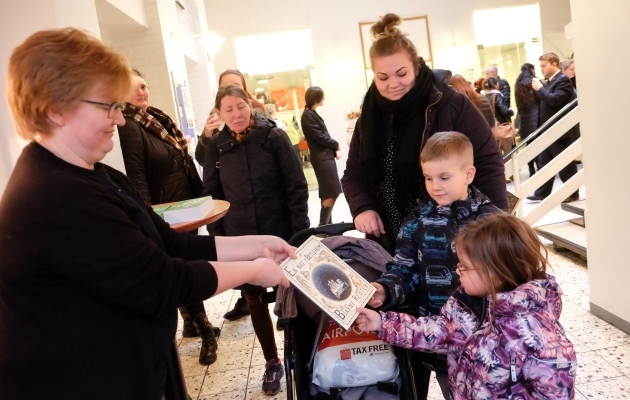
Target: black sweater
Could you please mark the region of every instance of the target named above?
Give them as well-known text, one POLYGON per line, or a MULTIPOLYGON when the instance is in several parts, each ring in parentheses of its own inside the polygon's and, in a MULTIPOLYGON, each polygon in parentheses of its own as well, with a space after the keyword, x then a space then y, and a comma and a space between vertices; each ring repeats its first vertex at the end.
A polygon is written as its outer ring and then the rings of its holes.
MULTIPOLYGON (((165 381, 165 357, 168 347, 174 340, 177 323, 176 307, 201 301, 213 295, 217 287, 217 275, 207 260, 216 260, 214 238, 176 232, 147 207, 147 213, 162 241, 165 252, 145 235, 128 214, 129 206, 88 174, 99 172, 79 168, 60 159, 38 144, 32 143, 25 148, 16 165, 0 203, 0 346, 0 399, 27 398, 70 399, 161 399, 165 381)), ((120 189, 134 196, 130 182, 124 175, 104 165, 100 165, 120 189)))

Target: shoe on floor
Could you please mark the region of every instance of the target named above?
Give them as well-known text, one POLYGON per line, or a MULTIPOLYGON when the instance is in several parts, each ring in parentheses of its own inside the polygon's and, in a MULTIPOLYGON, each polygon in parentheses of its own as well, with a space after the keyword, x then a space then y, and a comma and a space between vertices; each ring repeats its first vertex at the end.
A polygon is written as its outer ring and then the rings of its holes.
POLYGON ((579 200, 579 194, 574 194, 570 196, 569 197, 562 201, 562 203, 567 203, 579 200))
POLYGON ((198 337, 200 336, 195 326, 192 318, 188 318, 183 320, 183 323, 182 336, 186 338, 198 337))
POLYGON ((220 335, 220 329, 212 326, 208 320, 206 314, 200 312, 194 319, 194 323, 200 334, 202 341, 199 358, 199 363, 203 365, 208 365, 213 363, 217 360, 217 355, 216 353, 218 346, 216 339, 216 335, 217 329, 220 335))
POLYGON ((250 311, 248 307, 246 299, 244 297, 240 297, 236 302, 233 309, 227 312, 224 316, 224 318, 233 321, 237 320, 245 316, 250 315, 250 311))
POLYGON ((275 359, 277 360, 272 360, 266 363, 266 370, 263 376, 262 390, 265 394, 269 396, 278 394, 280 390, 281 386, 281 380, 284 375, 284 369, 279 359, 275 359))
POLYGON ((535 195, 530 195, 532 196, 527 196, 527 199, 531 201, 541 201, 545 199, 547 197, 543 196, 535 195))

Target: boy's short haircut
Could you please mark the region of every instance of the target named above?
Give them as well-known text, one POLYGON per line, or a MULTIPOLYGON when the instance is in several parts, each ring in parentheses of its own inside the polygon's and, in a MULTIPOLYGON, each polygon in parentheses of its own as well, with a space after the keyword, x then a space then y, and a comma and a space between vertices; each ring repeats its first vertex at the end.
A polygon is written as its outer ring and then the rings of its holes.
POLYGON ((474 165, 473 147, 468 137, 461 133, 453 131, 441 132, 435 134, 429 138, 421 153, 420 158, 421 163, 444 160, 454 158, 460 162, 462 169, 474 165))

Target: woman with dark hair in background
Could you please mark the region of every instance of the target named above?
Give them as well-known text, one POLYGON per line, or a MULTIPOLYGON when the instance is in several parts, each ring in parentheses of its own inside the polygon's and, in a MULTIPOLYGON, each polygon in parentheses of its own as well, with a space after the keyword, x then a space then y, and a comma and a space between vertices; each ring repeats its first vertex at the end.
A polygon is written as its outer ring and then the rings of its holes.
POLYGON ((468 97, 482 114, 492 129, 495 125, 495 118, 488 100, 483 96, 475 92, 470 85, 461 75, 456 74, 451 77, 450 85, 458 92, 468 97))
POLYGON ((305 109, 301 118, 302 130, 309 146, 310 158, 319 186, 319 197, 321 201, 321 206, 319 226, 332 223, 332 210, 338 196, 342 191, 335 160, 341 158, 339 143, 332 139, 323 120, 315 110, 324 104, 324 92, 321 88, 314 86, 306 90, 305 97, 305 109))
MULTIPOLYGON (((134 70, 136 87, 128 99, 122 112, 126 123, 118 128, 123 158, 127 175, 145 202, 150 205, 179 201, 202 197, 202 183, 192 158, 188 153, 188 147, 185 137, 170 117, 160 110, 149 105, 149 90, 141 72, 134 70)), ((220 333, 220 329, 212 326, 207 317, 203 303, 199 302, 185 307, 180 307, 180 312, 184 322, 182 333, 182 337, 194 337, 201 336, 202 342, 199 358, 200 363, 206 365, 215 362, 217 357, 217 345, 216 338, 220 333)))
MULTIPOLYGON (((499 82, 497 78, 492 77, 485 79, 484 84, 485 96, 490 104, 496 120, 497 120, 498 124, 511 123, 511 118, 514 114, 514 111, 508 106, 508 101, 499 90, 499 82)), ((508 153, 514 146, 513 138, 503 139, 498 141, 503 154, 504 155, 508 153)))
MULTIPOLYGON (((535 66, 529 63, 525 63, 521 68, 521 72, 516 81, 514 89, 515 100, 520 120, 520 127, 518 131, 522 140, 525 139, 538 128, 539 122, 539 100, 534 94, 532 86, 532 80, 535 76, 535 66)), ((530 177, 535 174, 535 158, 528 163, 530 177)))

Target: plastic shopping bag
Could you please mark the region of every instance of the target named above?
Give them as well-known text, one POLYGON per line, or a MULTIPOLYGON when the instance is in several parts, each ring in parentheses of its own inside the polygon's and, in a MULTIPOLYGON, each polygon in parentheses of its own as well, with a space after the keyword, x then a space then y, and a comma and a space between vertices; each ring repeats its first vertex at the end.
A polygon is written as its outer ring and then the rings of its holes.
POLYGON ((317 352, 314 359, 313 372, 313 383, 324 388, 340 388, 373 385, 380 381, 388 382, 396 379, 399 373, 399 366, 390 344, 385 343, 373 333, 360 331, 355 323, 346 332, 333 321, 329 319, 327 328, 322 330, 318 342, 317 352))

